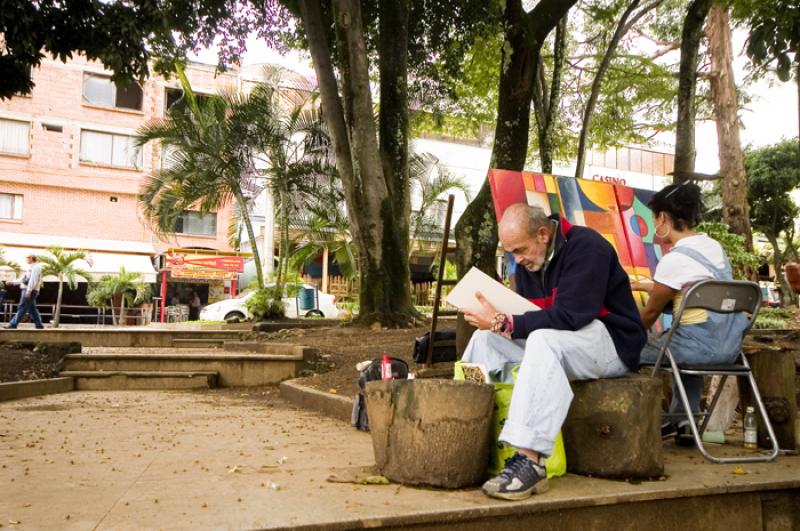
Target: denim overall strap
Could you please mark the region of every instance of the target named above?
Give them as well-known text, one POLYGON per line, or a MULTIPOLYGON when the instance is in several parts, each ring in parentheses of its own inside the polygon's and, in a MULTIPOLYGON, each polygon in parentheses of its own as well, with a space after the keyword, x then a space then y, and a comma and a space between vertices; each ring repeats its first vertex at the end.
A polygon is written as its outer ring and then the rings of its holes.
POLYGON ((669 252, 677 252, 685 255, 691 258, 707 269, 717 280, 732 280, 732 269, 727 257, 723 254, 724 263, 723 267, 719 268, 715 267, 703 254, 691 248, 674 246, 669 252))

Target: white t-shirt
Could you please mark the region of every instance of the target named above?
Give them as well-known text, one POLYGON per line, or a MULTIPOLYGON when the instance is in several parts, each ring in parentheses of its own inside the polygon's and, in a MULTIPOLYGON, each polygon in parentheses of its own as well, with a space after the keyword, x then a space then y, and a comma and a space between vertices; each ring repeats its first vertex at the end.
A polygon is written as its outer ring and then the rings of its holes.
MULTIPOLYGON (((714 278, 712 272, 691 257, 678 252, 668 252, 658 263, 653 280, 679 291, 684 285, 706 279, 714 278)), ((715 240, 709 237, 704 233, 699 233, 693 236, 686 237, 678 241, 674 247, 690 248, 700 253, 716 267, 721 269, 725 264, 725 254, 720 244, 715 240)))

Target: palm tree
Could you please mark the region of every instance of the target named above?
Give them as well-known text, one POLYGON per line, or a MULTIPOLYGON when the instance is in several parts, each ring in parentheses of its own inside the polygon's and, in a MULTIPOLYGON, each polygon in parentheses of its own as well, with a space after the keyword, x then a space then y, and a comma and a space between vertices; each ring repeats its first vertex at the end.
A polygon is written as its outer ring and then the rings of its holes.
MULTIPOLYGON (((272 135, 264 138, 261 162, 273 196, 280 237, 278 264, 275 278, 278 285, 284 282, 288 273, 290 249, 289 229, 298 214, 307 208, 306 200, 321 183, 330 181, 336 174, 332 143, 324 122, 315 104, 317 96, 314 92, 301 101, 290 106, 283 104, 278 87, 285 70, 275 67, 266 67, 263 71, 264 83, 256 88, 251 96, 271 102, 275 128, 272 135)), ((338 201, 343 204, 343 196, 338 201)))
POLYGON ((429 153, 418 153, 411 156, 409 160, 409 173, 412 198, 417 197, 420 201, 418 209, 414 210, 411 215, 411 240, 410 253, 414 250, 413 245, 416 241, 418 245, 422 235, 438 234, 442 229, 444 221, 444 209, 447 202, 445 194, 456 190, 462 192, 468 204, 471 200, 471 193, 468 185, 463 178, 452 175, 441 163, 438 158, 429 153))
MULTIPOLYGON (((147 178, 138 197, 139 203, 145 217, 159 234, 172 234, 177 220, 185 210, 199 209, 201 215, 218 210, 225 205, 235 202, 251 242, 255 242, 255 235, 248 211, 248 204, 259 190, 260 171, 256 167, 256 154, 264 151, 264 145, 271 140, 276 128, 271 95, 267 90, 256 89, 248 97, 231 91, 206 97, 201 101, 196 98, 182 70, 177 70, 184 94, 183 100, 169 109, 165 118, 149 123, 138 131, 137 143, 140 147, 152 140, 160 141, 162 149, 169 150, 169 164, 147 178)), ((252 246, 259 287, 264 285, 261 263, 257 248, 252 246)))
POLYGON ((66 251, 59 247, 51 247, 47 249, 51 256, 40 256, 39 261, 42 265, 42 277, 55 276, 58 280, 58 291, 56 305, 54 312, 52 326, 56 329, 60 323, 60 316, 64 281, 70 290, 76 290, 78 283, 78 278, 83 278, 88 282, 90 279, 89 273, 85 270, 77 266, 75 263, 81 260, 86 260, 88 253, 82 250, 74 251, 66 251))
POLYGON ((105 275, 96 283, 90 286, 87 292, 87 300, 90 305, 100 308, 106 308, 110 304, 112 311, 112 323, 117 324, 123 323, 126 305, 131 306, 148 301, 151 296, 151 285, 144 282, 141 273, 127 272, 123 266, 119 270, 118 275, 105 275), (114 301, 117 297, 121 297, 121 304, 119 316, 115 315, 114 301))
POLYGON ((11 269, 17 276, 21 273, 22 269, 20 265, 13 261, 5 258, 5 249, 0 245, 0 267, 7 267, 11 269))
POLYGON ((355 248, 350 230, 350 224, 344 208, 344 198, 340 186, 334 178, 328 183, 318 185, 313 193, 306 196, 302 208, 293 219, 292 223, 298 233, 295 239, 295 247, 289 258, 290 266, 295 269, 301 268, 303 264, 327 252, 333 255, 343 275, 349 279, 357 278, 358 270, 355 255, 355 248))

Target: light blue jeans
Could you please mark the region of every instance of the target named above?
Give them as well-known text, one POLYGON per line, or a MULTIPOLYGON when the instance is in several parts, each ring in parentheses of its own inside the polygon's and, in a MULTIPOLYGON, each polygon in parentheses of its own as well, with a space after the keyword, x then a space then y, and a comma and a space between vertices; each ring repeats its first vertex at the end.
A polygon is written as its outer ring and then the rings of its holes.
MULTIPOLYGON (((670 351, 679 365, 705 365, 734 363, 740 351, 743 332, 747 325, 747 319, 741 314, 720 314, 709 312, 709 319, 704 323, 679 326, 674 333, 670 343, 670 351)), ((680 375, 682 379, 692 411, 696 413, 700 411, 700 400, 704 386, 704 377, 699 375, 680 375)), ((655 363, 666 338, 668 330, 649 340, 640 357, 642 363, 655 363)), ((684 412, 676 385, 673 383, 673 394, 669 412, 684 412)))
POLYGON ((521 363, 512 396, 508 418, 499 437, 501 441, 517 448, 531 449, 547 456, 551 455, 554 443, 568 412, 573 396, 569 381, 623 376, 628 370, 617 354, 614 344, 605 326, 598 319, 578 331, 543 329, 532 332, 526 340, 511 340, 488 331, 475 331, 464 353, 463 360, 484 365, 499 383, 514 383, 509 366, 521 363))

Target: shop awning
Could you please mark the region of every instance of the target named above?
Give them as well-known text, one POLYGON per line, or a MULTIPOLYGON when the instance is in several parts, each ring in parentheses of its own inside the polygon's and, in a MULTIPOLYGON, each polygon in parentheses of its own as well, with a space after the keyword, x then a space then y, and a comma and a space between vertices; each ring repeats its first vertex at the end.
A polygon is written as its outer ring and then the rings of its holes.
MULTIPOLYGON (((76 265, 89 272, 94 281, 104 275, 117 274, 122 266, 129 272, 141 273, 143 282, 152 283, 156 282, 156 272, 152 263, 152 256, 156 253, 152 245, 142 242, 129 242, 110 240, 96 240, 80 238, 52 237, 39 235, 0 233, 0 243, 6 260, 14 261, 24 269, 26 268, 26 258, 29 254, 48 255, 47 249, 40 246, 45 239, 48 246, 57 246, 70 250, 86 250, 89 254, 86 261, 80 261, 76 265)), ((9 268, 0 268, 0 280, 8 280, 14 276, 9 268)), ((54 281, 55 277, 46 277, 44 281, 54 281)))

